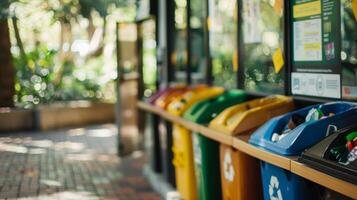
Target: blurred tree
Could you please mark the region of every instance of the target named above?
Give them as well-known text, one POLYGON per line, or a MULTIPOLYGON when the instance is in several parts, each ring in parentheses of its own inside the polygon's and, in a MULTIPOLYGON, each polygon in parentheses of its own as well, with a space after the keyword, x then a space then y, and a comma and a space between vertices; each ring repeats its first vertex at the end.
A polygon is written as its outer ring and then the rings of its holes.
POLYGON ((10 0, 1 0, 0 3, 0 60, 0 107, 13 107, 14 103, 13 98, 15 93, 14 86, 14 64, 13 66, 11 51, 10 52, 11 46, 10 37, 8 23, 7 19, 8 13, 8 9, 10 5, 10 0))
POLYGON ((87 30, 89 39, 93 44, 97 44, 95 48, 91 50, 90 55, 89 53, 88 58, 97 57, 101 55, 103 51, 105 42, 107 19, 106 19, 109 13, 109 9, 112 7, 116 7, 125 6, 131 1, 125 0, 79 0, 80 9, 79 12, 80 15, 85 18, 88 19, 89 23, 87 30), (101 36, 100 38, 96 38, 94 34, 96 30, 96 29, 93 22, 93 16, 92 16, 94 12, 98 13, 102 20, 103 21, 101 29, 101 36))

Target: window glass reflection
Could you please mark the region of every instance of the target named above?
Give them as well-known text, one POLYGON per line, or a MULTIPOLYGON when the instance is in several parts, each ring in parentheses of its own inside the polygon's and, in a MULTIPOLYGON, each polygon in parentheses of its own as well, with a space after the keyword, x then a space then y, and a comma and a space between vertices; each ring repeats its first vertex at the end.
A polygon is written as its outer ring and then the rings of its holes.
POLYGON ((143 37, 143 72, 144 92, 144 96, 149 96, 155 92, 157 88, 156 89, 157 72, 156 51, 156 38, 155 34, 156 34, 155 26, 156 28, 155 21, 152 19, 144 22, 143 21, 142 27, 143 33, 142 31, 143 37))
POLYGON ((174 67, 175 75, 175 81, 180 82, 185 82, 186 76, 185 70, 187 62, 187 48, 186 44, 187 34, 186 35, 187 19, 186 11, 187 5, 187 1, 185 0, 175 0, 175 21, 174 44, 174 50, 172 54, 171 55, 171 62, 174 67))
POLYGON ((237 0, 209 0, 209 19, 208 23, 209 29, 209 43, 210 51, 212 62, 212 66, 213 84, 218 86, 222 86, 228 88, 235 88, 237 85, 237 76, 236 72, 238 65, 237 60, 237 53, 238 55, 237 46, 238 46, 237 39, 237 0))
POLYGON ((205 3, 201 0, 191 0, 190 3, 191 10, 190 23, 191 32, 190 36, 191 42, 190 47, 191 49, 190 54, 191 63, 190 63, 192 79, 194 83, 204 83, 206 64, 206 59, 204 45, 204 37, 205 15, 205 3))
POLYGON ((280 70, 280 72, 276 73, 273 63, 273 58, 274 53, 281 49, 281 52, 284 52, 284 30, 283 5, 276 5, 277 1, 249 0, 243 0, 242 9, 242 37, 244 43, 242 51, 242 62, 244 70, 244 86, 246 90, 259 93, 284 94, 284 69, 280 70))
POLYGON ((342 30, 341 31, 342 35, 341 48, 342 71, 343 97, 351 99, 357 99, 357 24, 356 19, 352 10, 351 0, 341 0, 341 7, 342 5, 341 14, 341 26, 342 30))

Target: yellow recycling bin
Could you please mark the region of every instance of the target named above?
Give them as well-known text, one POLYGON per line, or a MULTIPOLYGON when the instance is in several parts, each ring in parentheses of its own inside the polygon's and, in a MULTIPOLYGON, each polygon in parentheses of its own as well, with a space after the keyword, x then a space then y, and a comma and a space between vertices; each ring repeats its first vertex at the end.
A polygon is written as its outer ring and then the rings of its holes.
MULTIPOLYGON (((257 128, 273 117, 286 113, 294 109, 293 99, 291 97, 281 96, 271 96, 269 97, 253 100, 230 107, 223 111, 214 119, 210 122, 209 127, 224 134, 228 134, 234 136, 242 134, 250 134, 253 130, 257 128)), ((220 156, 222 191, 224 200, 262 199, 262 191, 260 173, 260 166, 258 160, 242 152, 235 150, 228 146, 221 144, 220 147, 220 156)))
MULTIPOLYGON (((191 132, 180 125, 174 124, 173 129, 173 146, 172 148, 174 156, 173 160, 173 164, 175 168, 176 180, 176 185, 177 189, 185 200, 196 200, 198 196, 194 169, 193 150, 191 132)), ((219 87, 209 87, 207 88, 199 88, 191 90, 187 92, 180 97, 171 102, 168 106, 168 112, 176 116, 180 116, 194 104, 204 100, 212 98, 219 95, 223 94, 224 89, 219 87)))

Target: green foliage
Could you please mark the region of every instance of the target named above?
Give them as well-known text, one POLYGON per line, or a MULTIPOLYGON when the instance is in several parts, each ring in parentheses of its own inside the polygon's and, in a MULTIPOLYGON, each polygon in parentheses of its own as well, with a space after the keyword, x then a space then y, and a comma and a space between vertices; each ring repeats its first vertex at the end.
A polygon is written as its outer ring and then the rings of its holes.
POLYGON ((56 7, 52 6, 48 0, 44 2, 48 11, 52 11, 54 15, 53 16, 55 21, 59 20, 65 23, 70 23, 71 19, 75 19, 76 17, 81 16, 85 18, 91 18, 92 11, 96 11, 102 17, 106 17, 109 13, 109 8, 114 7, 122 7, 134 2, 134 0, 67 0, 59 1, 62 6, 56 7))
POLYGON ((0 0, 0 19, 6 19, 8 17, 9 13, 9 9, 11 1, 9 0, 0 0))
POLYGON ((56 55, 56 51, 50 50, 44 47, 39 47, 27 54, 27 63, 24 63, 24 59, 18 58, 20 57, 15 58, 16 73, 17 77, 15 88, 16 90, 16 101, 18 106, 28 108, 41 104, 47 104, 59 101, 82 100, 90 100, 95 101, 102 96, 101 91, 101 86, 95 79, 96 75, 101 73, 98 71, 91 71, 91 73, 95 75, 90 78, 86 77, 86 69, 76 68, 73 63, 67 61, 63 63, 63 67, 61 72, 56 72, 54 60, 56 55), (83 75, 76 75, 82 73, 83 75))
POLYGON ((39 48, 27 54, 27 63, 23 63, 26 61, 18 56, 14 59, 16 70, 16 82, 15 86, 16 92, 16 101, 21 105, 19 106, 27 107, 41 103, 48 103, 52 100, 54 93, 55 89, 54 80, 54 66, 53 59, 56 52, 48 50, 45 48, 39 48))
MULTIPOLYGON (((112 63, 107 60, 104 62, 103 55, 94 58, 88 57, 67 51, 60 52, 64 43, 69 44, 76 40, 82 40, 87 34, 86 30, 80 34, 72 32, 72 29, 76 29, 84 18, 91 20, 95 26, 98 26, 98 19, 105 20, 110 18, 111 21, 132 16, 135 11, 132 6, 135 0, 40 0, 36 1, 30 0, 0 0, 0 18, 8 18, 12 15, 18 17, 19 23, 20 35, 24 45, 25 56, 18 55, 18 48, 13 48, 13 54, 16 71, 16 94, 15 99, 17 106, 28 108, 43 104, 49 104, 59 101, 87 100, 96 101, 100 99, 110 100, 116 97, 112 94, 114 89, 113 82, 114 77, 111 68, 112 63), (61 27, 69 28, 69 30, 64 29, 64 38, 54 37, 59 30, 54 28, 59 23, 61 27), (50 50, 45 46, 56 46, 55 43, 60 43, 58 50, 50 50), (41 36, 44 31, 49 35, 54 36, 49 38, 41 36), (40 19, 46 18, 46 24, 42 20, 38 24, 36 19, 40 19), (68 57, 63 55, 68 52, 68 57), (103 67, 106 62, 107 67, 103 67)), ((107 43, 109 41, 102 39, 107 43)), ((20 43, 16 41, 17 46, 20 43)), ((110 60, 114 60, 113 56, 110 60)))

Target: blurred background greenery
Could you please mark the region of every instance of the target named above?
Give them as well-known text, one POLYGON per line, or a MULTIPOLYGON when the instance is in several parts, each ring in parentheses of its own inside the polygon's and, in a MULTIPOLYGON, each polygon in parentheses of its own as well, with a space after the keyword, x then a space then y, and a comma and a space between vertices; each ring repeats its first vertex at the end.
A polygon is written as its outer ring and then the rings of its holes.
POLYGON ((10 30, 11 46, 11 51, 16 74, 15 87, 16 92, 15 99, 16 106, 20 107, 29 108, 39 105, 48 104, 59 101, 86 100, 115 102, 114 81, 117 76, 115 54, 115 29, 117 21, 134 21, 136 12, 135 0, 0 0, 0 18, 7 19, 10 30))

